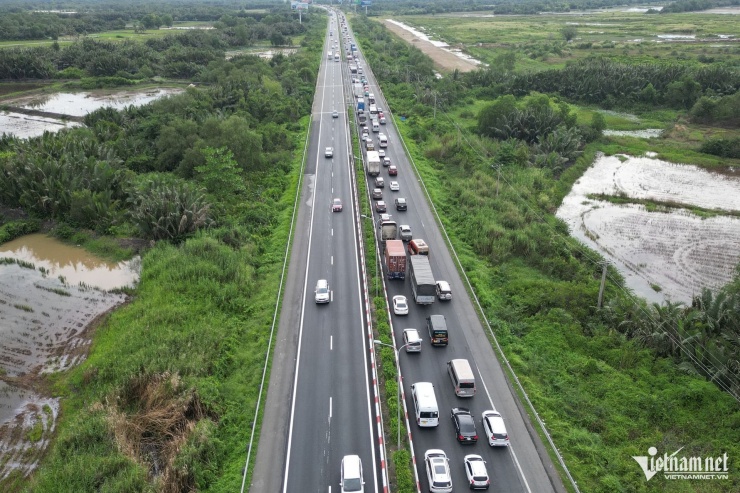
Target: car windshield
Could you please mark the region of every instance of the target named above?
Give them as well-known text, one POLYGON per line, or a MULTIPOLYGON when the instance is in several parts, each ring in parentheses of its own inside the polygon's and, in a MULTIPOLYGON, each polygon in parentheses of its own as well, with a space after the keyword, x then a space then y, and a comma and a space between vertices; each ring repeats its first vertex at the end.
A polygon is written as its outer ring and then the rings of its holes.
POLYGON ((344 491, 348 492, 361 491, 362 489, 362 481, 358 478, 353 478, 349 479, 345 478, 343 486, 344 491))
POLYGON ((326 294, 328 291, 329 290, 325 287, 319 287, 317 291, 318 294, 326 294))

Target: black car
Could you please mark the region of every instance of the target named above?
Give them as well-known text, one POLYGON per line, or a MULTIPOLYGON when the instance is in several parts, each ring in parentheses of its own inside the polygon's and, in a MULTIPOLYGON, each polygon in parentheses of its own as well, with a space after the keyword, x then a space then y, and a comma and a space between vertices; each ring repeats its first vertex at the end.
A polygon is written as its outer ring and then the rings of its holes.
POLYGON ((478 441, 478 436, 476 431, 474 418, 468 409, 464 408, 453 408, 451 412, 451 416, 455 429, 457 441, 463 444, 474 444, 478 441))
POLYGON ((405 198, 396 198, 395 201, 395 205, 397 210, 400 211, 406 211, 407 209, 407 204, 405 198))

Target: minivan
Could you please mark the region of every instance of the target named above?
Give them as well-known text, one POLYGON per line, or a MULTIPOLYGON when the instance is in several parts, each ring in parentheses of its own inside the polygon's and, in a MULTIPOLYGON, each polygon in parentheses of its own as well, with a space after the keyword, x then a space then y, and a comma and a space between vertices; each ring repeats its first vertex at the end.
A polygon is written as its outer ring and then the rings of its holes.
POLYGON ((406 328, 403 332, 403 340, 406 353, 415 352, 421 352, 421 344, 422 340, 417 330, 413 328, 406 328))
POLYGON ((380 125, 378 121, 374 119, 373 121, 372 119, 372 131, 375 132, 379 132, 380 130, 380 125))
POLYGON ((429 248, 423 239, 412 239, 408 244, 408 253, 411 255, 429 255, 429 248))
POLYGON ((458 397, 473 397, 476 391, 475 380, 473 372, 467 359, 454 359, 447 362, 447 370, 453 385, 455 393, 458 397))
POLYGON ((340 475, 340 493, 359 492, 364 492, 364 483, 361 460, 358 455, 347 455, 342 459, 340 475))
POLYGON ((411 385, 411 391, 417 425, 421 427, 436 427, 439 423, 439 412, 433 384, 429 382, 418 382, 411 385))
POLYGON ((448 331, 444 315, 432 315, 426 318, 427 326, 431 344, 434 346, 448 346, 448 331))

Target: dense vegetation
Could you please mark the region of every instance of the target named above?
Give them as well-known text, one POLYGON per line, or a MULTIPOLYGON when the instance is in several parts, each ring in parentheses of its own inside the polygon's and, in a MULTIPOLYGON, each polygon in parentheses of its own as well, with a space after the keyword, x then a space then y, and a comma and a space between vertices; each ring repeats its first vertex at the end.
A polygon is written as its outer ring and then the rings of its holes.
POLYGON ((41 6, 37 2, 17 0, 3 3, 0 7, 0 40, 28 40, 57 39, 70 36, 74 37, 109 31, 121 30, 130 25, 139 29, 157 29, 162 26, 172 26, 174 22, 188 22, 197 21, 234 23, 234 25, 247 25, 263 30, 270 30, 270 23, 260 24, 259 20, 270 13, 254 10, 271 9, 282 2, 266 0, 262 2, 250 2, 248 11, 242 3, 233 1, 186 0, 182 1, 167 0, 158 2, 155 11, 150 2, 139 0, 130 1, 123 3, 78 0, 41 6))
MULTIPOLYGON (((406 118, 397 122, 498 337, 583 492, 638 491, 695 491, 700 486, 692 482, 667 482, 661 478, 647 483, 631 456, 644 454, 650 445, 671 452, 684 446, 694 455, 740 454, 740 410, 731 394, 740 395, 740 278, 717 293, 706 291, 690 304, 648 305, 628 295, 617 273, 610 270, 605 309, 595 308, 601 269, 593 254, 568 237, 566 226, 552 215, 566 193, 591 162, 597 150, 629 153, 629 149, 600 140, 584 147, 588 136, 598 138, 604 120, 572 121, 573 106, 559 92, 558 72, 564 80, 579 69, 583 78, 595 77, 604 64, 598 61, 541 76, 552 83, 549 97, 535 92, 538 74, 524 75, 505 70, 505 61, 488 71, 435 78, 430 61, 415 49, 393 38, 381 25, 363 18, 356 18, 352 26, 394 112, 406 118), (578 152, 555 167, 537 165, 540 146, 559 129, 579 138, 578 152), (516 82, 519 98, 506 95, 516 82)), ((701 484, 702 491, 738 491, 740 484, 735 465, 728 481, 701 484)), ((696 97, 718 98, 710 84, 700 85, 696 97)), ((725 98, 737 93, 737 73, 729 70, 730 89, 725 98)), ((652 109, 675 104, 670 99, 655 100, 652 109)), ((608 101, 608 90, 591 102, 600 106, 608 101)), ((639 107, 634 101, 617 99, 612 105, 639 107)), ((729 164, 714 158, 713 165, 719 169, 729 164)))
MULTIPOLYGON (((127 72, 151 83, 141 72, 146 66, 151 76, 164 75, 173 57, 198 86, 143 107, 114 111, 107 107, 86 116, 86 126, 26 140, 4 137, 0 143, 0 206, 22 209, 35 218, 54 219, 56 235, 76 241, 97 234, 150 239, 154 246, 143 255, 141 281, 131 293, 131 302, 111 315, 97 332, 90 355, 83 365, 66 374, 48 377, 56 395, 63 396, 62 418, 47 458, 30 480, 11 475, 0 484, 3 491, 238 491, 258 395, 299 173, 302 149, 322 51, 326 20, 322 14, 305 14, 301 26, 285 7, 263 18, 263 23, 278 18, 303 35, 298 53, 265 61, 255 56, 223 57, 224 29, 162 38, 157 45, 109 44, 87 40, 56 53, 65 63, 43 73, 53 78, 60 69, 96 80, 95 66, 108 60, 126 60, 127 72)), ((0 229, 9 238, 35 223, 10 221, 0 229)), ((24 55, 16 60, 21 67, 31 59, 24 55)))
MULTIPOLYGON (((506 0, 493 4, 487 0, 467 0, 463 2, 452 0, 423 1, 415 0, 374 0, 372 10, 380 9, 392 11, 396 14, 406 15, 441 14, 450 12, 493 11, 498 15, 525 14, 538 14, 544 12, 565 12, 589 9, 600 9, 630 5, 644 5, 644 3, 630 0, 574 0, 567 2, 560 2, 552 0, 522 0, 516 1, 506 0)), ((673 12, 679 12, 694 11, 733 5, 737 5, 737 0, 679 0, 664 7, 664 11, 673 12)))

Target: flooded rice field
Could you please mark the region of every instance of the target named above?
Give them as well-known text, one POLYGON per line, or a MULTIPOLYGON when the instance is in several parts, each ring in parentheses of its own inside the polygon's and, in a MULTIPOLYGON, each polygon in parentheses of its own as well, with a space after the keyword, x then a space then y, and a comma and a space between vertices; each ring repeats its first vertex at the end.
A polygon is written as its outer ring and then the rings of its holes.
POLYGON ((740 177, 709 172, 694 166, 678 165, 647 157, 601 156, 573 187, 556 214, 567 223, 573 236, 608 259, 620 270, 630 288, 638 295, 652 302, 675 301, 688 302, 704 288, 718 289, 731 280, 736 266, 740 261, 740 219, 721 215, 703 218, 684 209, 673 208, 658 212, 648 211, 644 206, 636 204, 618 205, 591 197, 599 194, 681 204, 715 210, 740 211, 740 177))
POLYGON ((606 136, 627 136, 639 138, 657 138, 661 136, 663 132, 663 129, 644 129, 642 130, 631 130, 627 131, 613 130, 604 130, 603 133, 606 136))
POLYGON ((21 114, 11 110, 0 113, 0 136, 4 133, 12 134, 20 138, 27 138, 41 135, 46 131, 56 131, 62 128, 67 128, 81 124, 65 120, 62 116, 82 117, 91 112, 103 107, 112 107, 119 110, 125 107, 143 105, 163 97, 182 93, 185 89, 177 88, 158 88, 144 91, 92 92, 65 93, 45 94, 37 94, 2 100, 3 105, 59 115, 58 119, 49 115, 40 116, 21 114))
POLYGON ((42 95, 28 96, 13 102, 11 104, 25 108, 54 113, 76 116, 83 116, 102 107, 110 107, 120 110, 128 106, 137 106, 144 105, 165 96, 182 93, 184 89, 168 88, 159 88, 142 92, 130 91, 123 91, 112 93, 92 93, 88 92, 70 93, 61 93, 42 95))
POLYGON ((63 128, 70 128, 81 125, 82 123, 46 117, 29 115, 11 112, 4 112, 0 114, 0 134, 5 133, 12 134, 20 138, 27 138, 42 135, 45 131, 56 132, 63 128))
POLYGON ((66 245, 43 235, 29 235, 0 246, 0 454, 4 457, 0 464, 0 478, 6 477, 15 470, 27 475, 34 469, 54 430, 59 408, 59 400, 45 395, 41 387, 43 374, 69 369, 85 359, 91 340, 91 329, 100 317, 125 301, 125 295, 108 290, 134 285, 138 278, 139 261, 111 264, 95 258, 82 249, 66 245))

